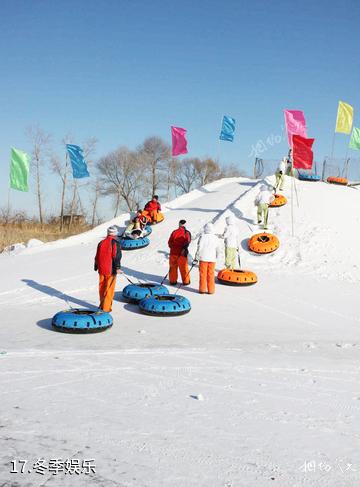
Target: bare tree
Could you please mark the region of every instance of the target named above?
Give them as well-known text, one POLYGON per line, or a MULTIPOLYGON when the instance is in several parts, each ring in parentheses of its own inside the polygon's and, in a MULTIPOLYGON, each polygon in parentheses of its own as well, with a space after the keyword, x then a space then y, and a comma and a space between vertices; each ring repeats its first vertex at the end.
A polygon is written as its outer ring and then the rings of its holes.
POLYGON ((181 161, 177 161, 177 169, 174 176, 175 181, 176 185, 180 188, 182 193, 187 193, 193 189, 197 186, 198 176, 198 169, 201 164, 200 159, 196 158, 185 158, 181 161))
POLYGON ((68 133, 62 140, 62 145, 65 150, 65 155, 62 160, 58 155, 53 154, 51 157, 51 167, 52 171, 60 177, 62 184, 61 198, 60 217, 60 231, 62 231, 63 227, 65 200, 66 190, 69 174, 69 158, 68 153, 66 149, 66 144, 72 143, 72 135, 68 133))
POLYGON ((220 176, 221 178, 230 177, 237 177, 246 176, 245 172, 240 170, 235 164, 231 164, 227 165, 221 165, 220 168, 221 171, 220 176))
POLYGON ((33 127, 29 127, 26 132, 28 138, 32 146, 32 160, 31 164, 34 174, 38 205, 39 219, 42 226, 44 221, 42 195, 42 168, 45 164, 49 156, 49 148, 51 136, 38 126, 33 127))
POLYGON ((115 212, 114 217, 116 216, 121 205, 121 201, 125 202, 126 206, 129 211, 135 210, 139 203, 139 193, 143 187, 143 174, 144 168, 138 153, 131 151, 126 147, 122 146, 100 159, 97 165, 100 177, 101 188, 101 192, 106 195, 111 195, 115 196, 115 212))
POLYGON ((147 176, 149 183, 150 190, 152 195, 156 193, 162 184, 162 178, 166 169, 166 165, 171 158, 171 149, 169 145, 159 137, 153 136, 146 139, 138 149, 139 154, 143 161, 146 167, 147 176))
POLYGON ((91 191, 92 196, 93 196, 91 204, 92 209, 91 210, 92 214, 91 215, 91 226, 94 227, 95 225, 95 221, 97 217, 97 206, 99 198, 101 195, 101 189, 102 185, 100 179, 96 177, 95 181, 92 182, 89 187, 91 191))
POLYGON ((202 161, 199 161, 196 166, 197 176, 199 187, 207 184, 220 178, 221 176, 221 169, 218 162, 210 158, 208 158, 202 161))
POLYGON ((181 164, 178 160, 174 158, 170 158, 166 163, 166 197, 167 201, 169 201, 171 196, 173 193, 177 194, 176 175, 178 171, 181 166, 181 164))

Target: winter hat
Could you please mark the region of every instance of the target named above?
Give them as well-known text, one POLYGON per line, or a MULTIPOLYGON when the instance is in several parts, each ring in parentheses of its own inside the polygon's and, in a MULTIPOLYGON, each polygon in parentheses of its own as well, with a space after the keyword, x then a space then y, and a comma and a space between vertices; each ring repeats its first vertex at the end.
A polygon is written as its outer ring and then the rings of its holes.
POLYGON ((231 225, 235 223, 234 218, 231 214, 230 216, 226 217, 226 223, 227 225, 231 225))
POLYGON ((204 228, 205 235, 206 234, 213 234, 214 232, 214 227, 212 223, 207 223, 204 228))
POLYGON ((185 225, 186 224, 186 220, 182 219, 179 221, 179 225, 185 225))
POLYGON ((118 236, 118 229, 114 226, 110 226, 107 230, 107 235, 110 236, 118 236))

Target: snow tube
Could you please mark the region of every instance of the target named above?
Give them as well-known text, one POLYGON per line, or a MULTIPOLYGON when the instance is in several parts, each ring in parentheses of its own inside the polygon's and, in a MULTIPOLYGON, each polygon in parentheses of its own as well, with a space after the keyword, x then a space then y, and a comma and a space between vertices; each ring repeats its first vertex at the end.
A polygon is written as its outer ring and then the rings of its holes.
POLYGON ((161 223, 164 219, 164 215, 160 212, 158 212, 157 217, 157 219, 155 220, 149 220, 151 221, 147 224, 150 225, 155 225, 161 223))
POLYGON ((285 205, 287 202, 287 198, 283 195, 279 194, 275 194, 275 200, 268 206, 271 207, 279 207, 285 205))
POLYGON ((315 174, 307 173, 303 172, 299 172, 298 174, 299 180, 305 181, 309 181, 316 182, 321 180, 320 176, 315 174))
POLYGON ((101 310, 79 309, 72 309, 68 310, 62 311, 54 315, 52 322, 52 327, 58 331, 72 333, 94 333, 106 330, 113 325, 113 320, 111 314, 101 310))
POLYGON ((122 250, 133 250, 143 248, 149 245, 150 241, 147 237, 141 237, 143 238, 136 239, 124 238, 120 240, 122 250))
POLYGON ((152 216, 152 212, 147 210, 143 210, 142 214, 146 217, 148 221, 147 225, 152 225, 156 224, 161 223, 164 219, 165 218, 162 212, 158 211, 155 220, 153 220, 152 216))
POLYGON ((257 277, 255 273, 251 271, 243 270, 237 270, 223 269, 218 272, 217 278, 220 283, 223 284, 235 286, 243 286, 255 284, 257 281, 257 277))
POLYGON ((191 305, 188 299, 182 296, 169 294, 162 296, 150 296, 146 297, 139 302, 139 308, 144 314, 158 316, 177 316, 182 315, 188 313, 191 309, 191 305))
POLYGON ((138 303, 142 299, 148 296, 161 295, 168 295, 169 293, 168 289, 164 286, 160 284, 156 283, 150 283, 148 284, 130 284, 125 287, 122 292, 123 297, 128 301, 134 303, 138 303))
POLYGON ((279 248, 280 243, 277 237, 268 233, 264 232, 262 233, 253 235, 249 240, 248 245, 249 249, 254 252, 261 254, 265 254, 273 252, 279 248))
POLYGON ((327 182, 329 183, 343 185, 347 185, 348 183, 348 179, 346 178, 330 176, 330 177, 327 178, 327 182))
POLYGON ((151 226, 147 224, 144 229, 143 232, 144 237, 146 237, 152 233, 152 228, 151 226))

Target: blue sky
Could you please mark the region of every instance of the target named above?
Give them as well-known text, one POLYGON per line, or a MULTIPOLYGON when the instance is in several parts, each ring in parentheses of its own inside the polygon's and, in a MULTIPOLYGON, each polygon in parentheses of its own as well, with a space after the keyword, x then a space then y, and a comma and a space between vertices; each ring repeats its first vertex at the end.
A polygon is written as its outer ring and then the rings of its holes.
MULTIPOLYGON (((280 158, 287 152, 286 138, 277 143, 282 130, 284 108, 303 109, 306 115, 309 136, 315 137, 315 160, 320 161, 330 151, 338 100, 344 100, 355 107, 355 126, 360 124, 357 109, 360 105, 359 32, 360 2, 351 0, 334 2, 306 0, 299 4, 287 1, 187 0, 176 2, 165 0, 72 0, 2 0, 0 38, 1 83, 0 100, 0 207, 7 203, 9 150, 12 145, 26 151, 30 149, 25 133, 26 126, 37 124, 52 134, 55 144, 70 130, 78 143, 91 136, 99 138, 97 155, 101 156, 121 144, 136 147, 148 135, 159 135, 170 142, 170 124, 188 128, 189 156, 219 156, 224 163, 234 163, 249 172, 253 162, 252 147, 261 139, 265 145, 264 158, 280 158), (238 123, 235 143, 218 142, 221 119, 224 114, 235 117, 238 123)), ((48 211, 54 212, 58 205, 59 186, 53 176, 46 174, 46 198, 48 211)), ((14 207, 35 211, 35 196, 12 191, 11 200, 14 207)), ((336 134, 335 155, 344 156, 349 137, 336 134)))

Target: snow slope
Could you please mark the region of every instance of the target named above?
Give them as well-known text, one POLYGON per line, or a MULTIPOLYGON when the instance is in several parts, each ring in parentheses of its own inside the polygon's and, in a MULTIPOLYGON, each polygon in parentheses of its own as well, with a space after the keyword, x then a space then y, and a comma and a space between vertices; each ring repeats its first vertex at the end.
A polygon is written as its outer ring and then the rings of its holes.
MULTIPOLYGON (((360 477, 360 462, 358 458, 360 397, 359 340, 360 317, 356 305, 359 298, 360 254, 358 250, 360 193, 358 189, 296 181, 296 193, 288 177, 285 191, 289 204, 270 213, 271 230, 280 238, 281 246, 277 252, 262 257, 248 253, 246 241, 257 229, 253 202, 261 182, 242 178, 223 179, 183 196, 165 205, 166 221, 154 228, 149 248, 123 254, 123 271, 132 279, 160 282, 167 271, 167 238, 182 217, 195 238, 206 222, 213 221, 218 233, 222 232, 226 215, 234 214, 243 237, 242 266, 258 273, 259 284, 241 289, 218 285, 215 296, 197 294, 197 269, 192 270, 192 285, 180 291, 192 301, 192 312, 182 317, 162 319, 140 315, 136 306, 121 302, 120 291, 128 283, 123 276, 118 279, 113 328, 105 333, 83 336, 61 334, 51 331, 51 317, 60 309, 70 306, 97 306, 97 275, 91 270, 95 248, 110 222, 122 228, 129 215, 124 215, 89 232, 68 239, 23 249, 18 255, 0 255, 0 308, 2 313, 0 341, 1 420, 0 485, 16 485, 187 486, 356 486, 360 477), (95 458, 97 474, 74 476, 50 473, 10 474, 10 460, 20 458, 35 462, 41 455, 47 462, 53 458, 95 458), (190 397, 203 394, 204 402, 190 397), (294 236, 291 223, 293 212, 294 236)), ((196 242, 189 249, 194 254, 196 242)))

